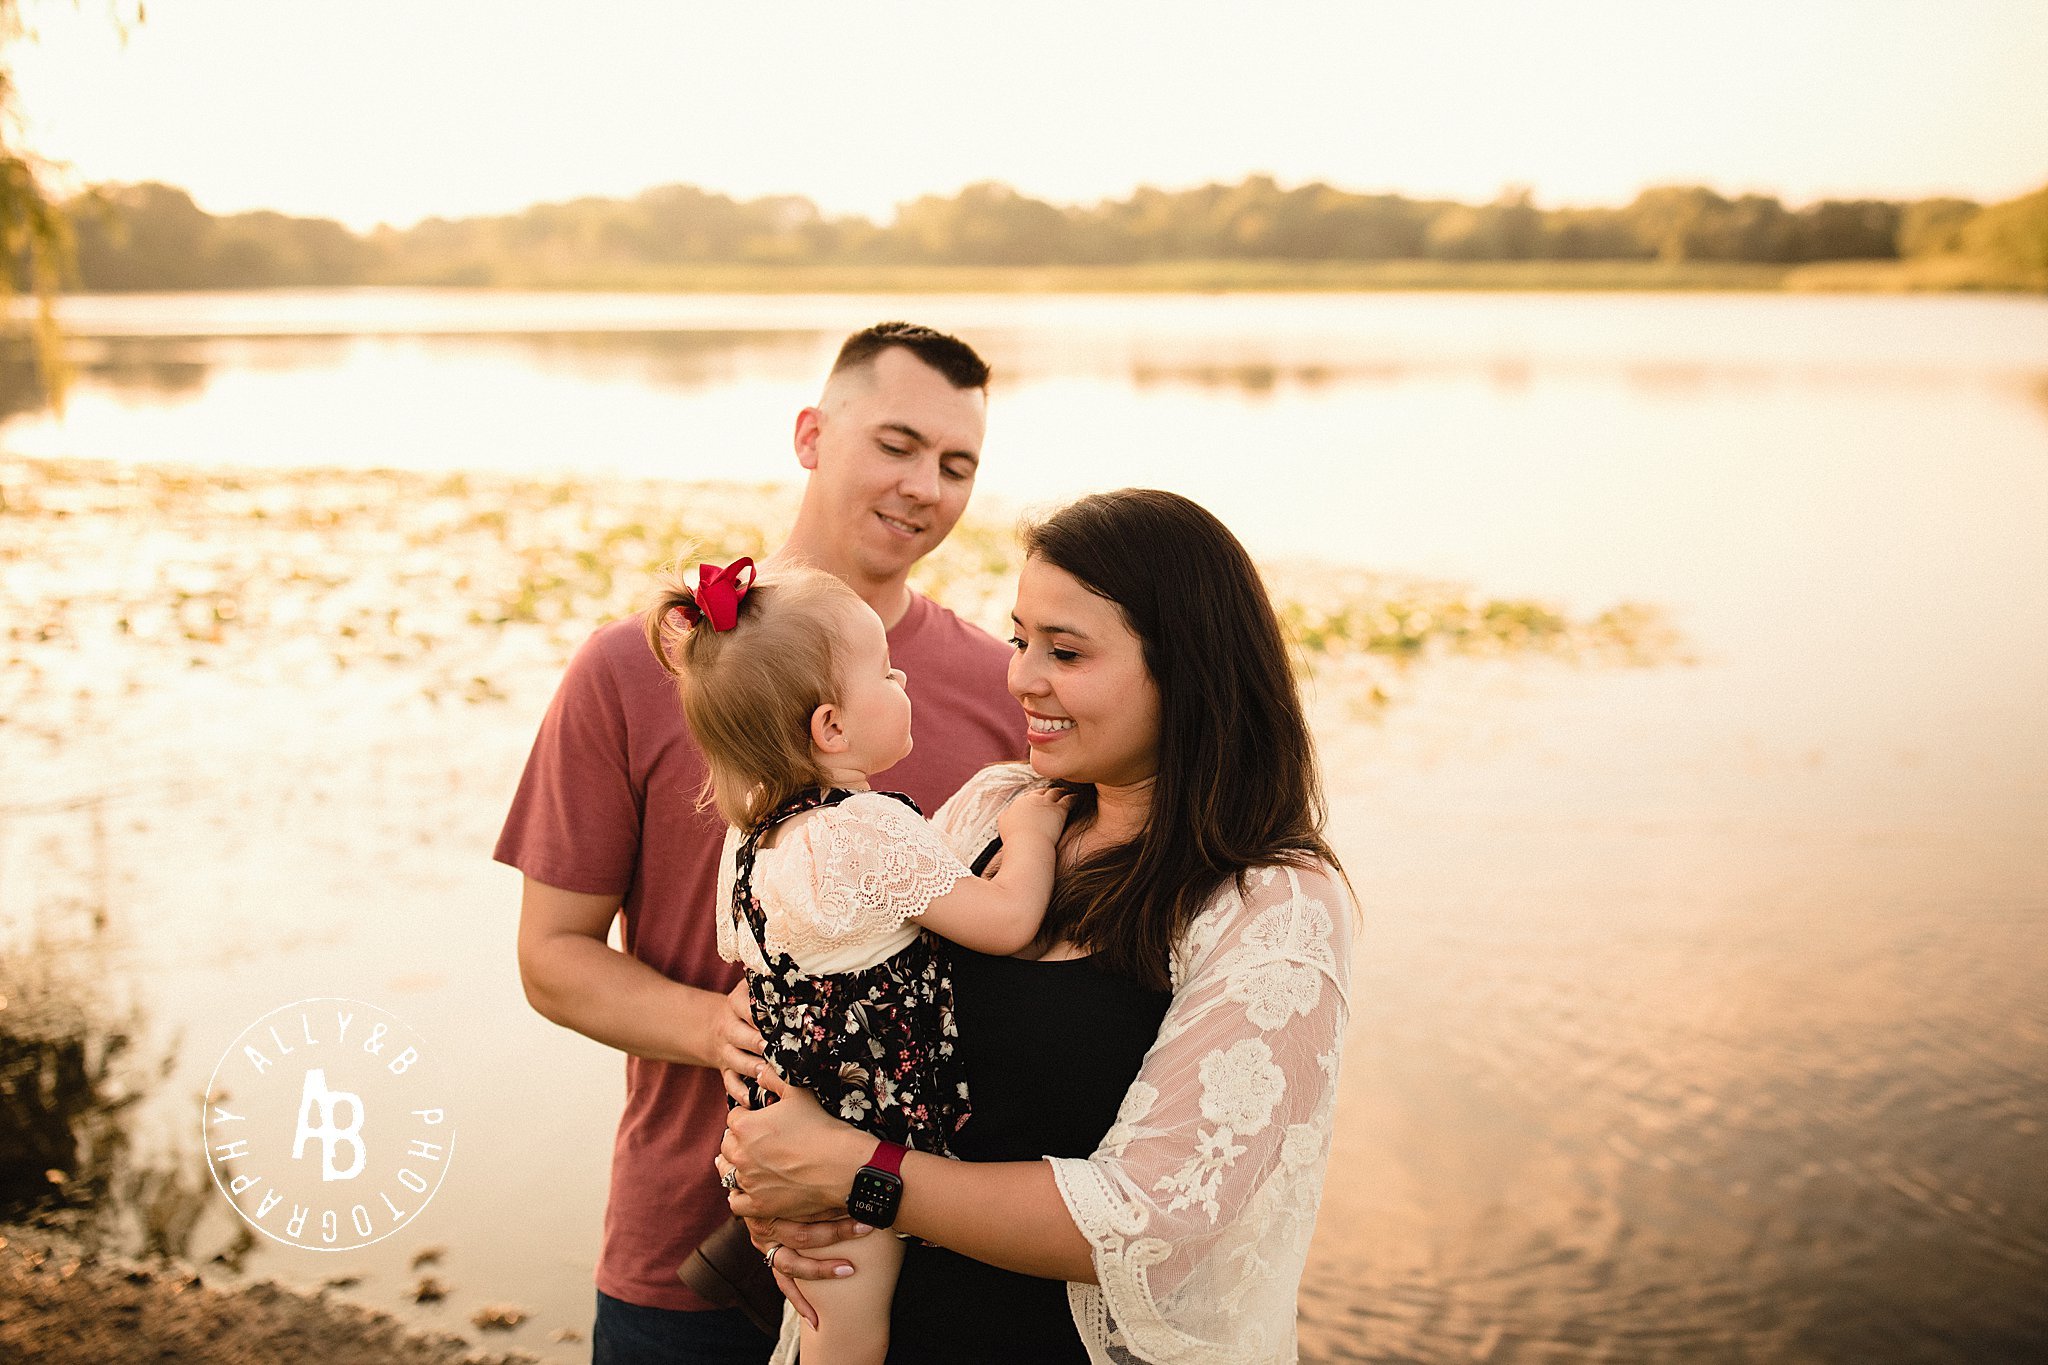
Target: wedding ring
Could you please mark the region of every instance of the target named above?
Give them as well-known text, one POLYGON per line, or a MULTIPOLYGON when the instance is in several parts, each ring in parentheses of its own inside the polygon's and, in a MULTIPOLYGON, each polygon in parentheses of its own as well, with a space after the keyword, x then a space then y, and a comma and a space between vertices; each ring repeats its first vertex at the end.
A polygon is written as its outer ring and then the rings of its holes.
POLYGON ((720 1177, 721 1186, 729 1193, 734 1192, 740 1189, 738 1172, 736 1168, 729 1168, 720 1177))
POLYGON ((782 1248, 783 1244, 776 1242, 771 1242, 764 1254, 764 1261, 772 1272, 775 1268, 775 1255, 782 1248))

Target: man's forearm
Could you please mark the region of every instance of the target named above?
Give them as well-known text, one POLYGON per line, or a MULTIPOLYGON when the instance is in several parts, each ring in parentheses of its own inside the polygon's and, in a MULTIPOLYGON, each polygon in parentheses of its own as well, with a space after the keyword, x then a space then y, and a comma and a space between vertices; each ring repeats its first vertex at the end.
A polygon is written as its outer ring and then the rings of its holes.
POLYGON ((577 934, 558 934, 522 959, 522 975, 528 1000, 544 1018, 634 1056, 698 1066, 719 1065, 720 1026, 730 1009, 726 995, 673 982, 646 964, 595 939, 577 934))

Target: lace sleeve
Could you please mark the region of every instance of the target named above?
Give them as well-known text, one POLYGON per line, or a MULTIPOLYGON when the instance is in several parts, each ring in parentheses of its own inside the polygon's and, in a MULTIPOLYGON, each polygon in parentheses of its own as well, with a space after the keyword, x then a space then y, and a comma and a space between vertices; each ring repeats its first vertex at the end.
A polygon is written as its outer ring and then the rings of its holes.
POLYGON ((970 864, 996 836, 998 815, 1017 794, 1040 780, 1025 763, 1002 763, 986 767, 972 777, 932 815, 931 823, 957 857, 970 864))
POLYGON ((929 824, 902 803, 881 794, 861 793, 809 817, 757 863, 756 884, 767 920, 767 947, 803 960, 833 950, 887 937, 972 873, 929 824))
POLYGON ((1061 1196, 1093 1250, 1100 1285, 1069 1285, 1076 1321, 1098 1360, 1184 1365, 1258 1365, 1295 1359, 1295 1301, 1323 1185, 1345 1021, 1353 912, 1341 879, 1326 868, 1268 867, 1251 873, 1243 895, 1230 886, 1185 936, 1174 957, 1175 994, 1160 1031, 1100 1148, 1086 1159, 1051 1159, 1061 1196))

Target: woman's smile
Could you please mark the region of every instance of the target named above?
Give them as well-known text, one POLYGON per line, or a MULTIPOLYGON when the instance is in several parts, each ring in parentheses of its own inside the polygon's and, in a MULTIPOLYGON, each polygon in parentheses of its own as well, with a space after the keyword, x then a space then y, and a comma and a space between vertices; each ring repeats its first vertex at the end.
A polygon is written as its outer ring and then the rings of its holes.
POLYGON ((1030 743, 1038 745, 1048 744, 1060 739, 1075 728, 1076 722, 1070 718, 1060 718, 1041 715, 1026 708, 1028 726, 1027 738, 1030 743))

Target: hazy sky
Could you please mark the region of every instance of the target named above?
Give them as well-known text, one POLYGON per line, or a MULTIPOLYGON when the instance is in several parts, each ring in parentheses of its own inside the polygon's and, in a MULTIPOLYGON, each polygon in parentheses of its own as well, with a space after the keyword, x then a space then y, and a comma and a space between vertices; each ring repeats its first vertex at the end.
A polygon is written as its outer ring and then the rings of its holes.
POLYGON ((1512 183, 1532 186, 1542 204, 1624 201, 1645 184, 1680 181, 1776 192, 1795 202, 1826 195, 2006 197, 2048 183, 2048 4, 2041 0, 1452 0, 1236 3, 1035 0, 1001 5, 783 0, 751 6, 620 0, 548 5, 411 0, 157 0, 123 47, 102 0, 29 0, 38 41, 17 48, 20 95, 31 144, 87 181, 157 179, 184 186, 214 212, 266 207, 366 224, 510 209, 581 194, 621 195, 680 180, 738 195, 803 192, 828 209, 883 215, 899 200, 991 178, 1063 203, 1123 195, 1139 184, 1179 187, 1266 170, 1287 184, 1319 179, 1347 188, 1486 199, 1512 183))

